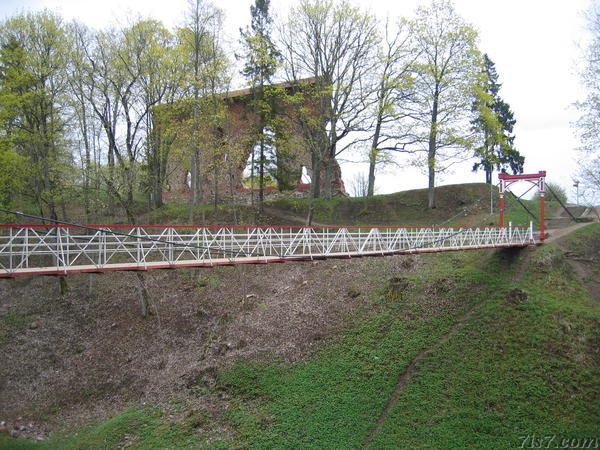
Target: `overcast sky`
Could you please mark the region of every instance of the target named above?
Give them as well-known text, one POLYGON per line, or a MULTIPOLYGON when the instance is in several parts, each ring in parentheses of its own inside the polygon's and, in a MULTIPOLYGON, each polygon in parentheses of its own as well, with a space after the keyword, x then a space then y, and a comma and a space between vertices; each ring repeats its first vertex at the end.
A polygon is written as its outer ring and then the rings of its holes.
MULTIPOLYGON (((573 196, 572 180, 576 169, 576 152, 577 142, 571 124, 578 116, 572 104, 584 96, 576 73, 582 64, 580 48, 586 38, 584 12, 589 7, 589 0, 455 0, 454 4, 458 13, 479 31, 481 52, 486 52, 495 63, 502 85, 500 94, 511 107, 517 120, 515 131, 517 148, 526 158, 525 171, 534 173, 540 170, 548 171, 548 180, 560 183, 573 196)), ((47 8, 60 13, 67 19, 76 18, 91 26, 99 28, 118 22, 125 23, 127 18, 133 16, 152 17, 162 20, 168 27, 180 24, 187 2, 183 0, 0 0, 0 18, 6 18, 18 12, 47 8)), ((427 179, 415 169, 393 170, 378 176, 378 193, 387 193, 405 189, 426 187, 427 179)), ((251 0, 222 0, 216 4, 226 12, 226 28, 224 32, 229 42, 236 43, 239 39, 239 28, 249 23, 251 0)), ((392 17, 411 16, 415 6, 430 3, 422 0, 361 0, 356 2, 382 18, 388 12, 392 17)), ((454 167, 454 174, 443 176, 439 184, 484 180, 484 175, 469 172, 473 162, 454 167)), ((297 2, 290 0, 271 0, 271 10, 277 15, 284 17, 290 5, 297 2)), ((366 171, 366 166, 346 162, 342 167, 347 186, 354 173, 366 171)))

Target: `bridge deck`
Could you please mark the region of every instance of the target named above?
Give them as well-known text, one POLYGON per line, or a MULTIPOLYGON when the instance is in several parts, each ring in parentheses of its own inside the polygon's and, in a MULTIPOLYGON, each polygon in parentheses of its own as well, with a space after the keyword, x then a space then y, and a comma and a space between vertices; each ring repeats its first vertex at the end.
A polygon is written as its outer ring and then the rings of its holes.
POLYGON ((74 273, 120 271, 144 271, 154 269, 171 269, 185 267, 209 267, 240 264, 260 264, 333 258, 373 257, 391 255, 453 251, 508 247, 522 247, 534 243, 532 227, 435 228, 371 227, 160 227, 153 226, 139 227, 122 226, 77 228, 65 226, 0 226, 0 278, 37 275, 53 275, 62 276, 74 273))

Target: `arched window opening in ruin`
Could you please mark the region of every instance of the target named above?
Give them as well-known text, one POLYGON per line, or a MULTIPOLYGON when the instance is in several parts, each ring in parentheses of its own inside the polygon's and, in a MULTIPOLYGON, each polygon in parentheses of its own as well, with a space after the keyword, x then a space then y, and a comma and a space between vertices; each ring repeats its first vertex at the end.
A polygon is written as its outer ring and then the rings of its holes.
POLYGON ((301 183, 306 184, 310 184, 311 182, 311 177, 309 174, 307 166, 303 165, 301 168, 301 183))
POLYGON ((249 154, 246 163, 243 174, 243 183, 246 188, 256 190, 260 188, 260 181, 261 169, 263 173, 263 183, 265 188, 273 189, 278 187, 277 178, 277 153, 275 145, 275 133, 266 127, 263 131, 263 139, 256 142, 249 154))

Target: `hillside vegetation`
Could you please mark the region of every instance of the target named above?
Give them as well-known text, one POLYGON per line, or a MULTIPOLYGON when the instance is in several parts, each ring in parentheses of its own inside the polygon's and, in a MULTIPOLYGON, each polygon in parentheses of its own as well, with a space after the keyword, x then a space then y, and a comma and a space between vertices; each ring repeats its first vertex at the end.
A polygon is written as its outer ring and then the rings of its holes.
MULTIPOLYGON (((419 189, 404 191, 392 194, 352 198, 338 197, 331 200, 315 199, 313 225, 381 225, 404 226, 441 225, 488 225, 497 224, 499 203, 497 186, 492 188, 493 214, 490 210, 490 186, 483 183, 473 183, 441 186, 436 188, 436 195, 439 200, 438 207, 434 209, 427 208, 427 189, 419 189)), ((196 210, 195 217, 201 218, 200 222, 208 224, 239 224, 304 225, 308 214, 309 200, 302 198, 288 198, 265 203, 265 208, 262 214, 248 205, 235 205, 235 219, 233 205, 206 206, 200 207, 196 210)), ((158 224, 188 224, 188 206, 181 203, 171 202, 158 209, 145 213, 141 204, 139 210, 140 216, 139 223, 158 224)), ((506 218, 515 224, 528 225, 531 219, 537 224, 537 219, 530 216, 516 200, 507 197, 506 205, 507 209, 506 218)), ((522 200, 528 209, 537 216, 539 208, 536 201, 522 200)), ((550 202, 547 208, 551 209, 555 206, 550 202)))
MULTIPOLYGON (((463 252, 194 270, 165 271, 148 274, 154 313, 148 320, 138 317, 135 286, 131 273, 69 276, 69 292, 61 297, 55 279, 41 278, 3 281, 0 297, 0 347, 5 363, 0 368, 0 417, 20 440, 0 433, 1 448, 387 448, 410 447, 447 448, 506 448, 544 444, 560 446, 562 442, 597 443, 600 420, 600 307, 590 287, 598 273, 599 224, 590 224, 556 242, 535 249, 463 252), (575 259, 590 272, 572 265, 575 259)), ((419 218, 418 191, 374 198, 381 209, 367 212, 371 222, 405 218, 405 224, 419 218)), ((434 214, 446 221, 459 202, 465 201, 465 224, 490 219, 487 201, 473 209, 459 192, 478 198, 468 187, 456 187, 434 214)), ((319 205, 321 221, 351 220, 361 199, 342 199, 319 205)), ((278 215, 301 213, 302 202, 279 202, 278 215)))

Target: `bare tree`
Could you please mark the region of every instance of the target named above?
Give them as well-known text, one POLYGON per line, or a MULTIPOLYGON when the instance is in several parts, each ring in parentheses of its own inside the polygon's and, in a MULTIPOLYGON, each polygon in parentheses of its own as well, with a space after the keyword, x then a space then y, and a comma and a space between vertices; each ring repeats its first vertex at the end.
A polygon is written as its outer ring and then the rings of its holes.
POLYGON ((311 199, 320 195, 321 168, 325 169, 324 196, 331 199, 333 171, 336 156, 352 146, 352 133, 364 129, 365 112, 369 104, 363 100, 371 90, 368 82, 378 42, 377 24, 374 17, 345 1, 335 2, 331 0, 302 0, 298 6, 291 9, 288 21, 281 33, 281 46, 287 78, 295 81, 307 77, 315 77, 316 86, 313 99, 315 103, 311 118, 305 115, 305 134, 312 153, 312 166, 311 199))
POLYGON ((350 192, 353 197, 364 197, 371 196, 374 194, 369 192, 369 183, 368 174, 366 177, 364 173, 356 173, 353 177, 350 182, 350 192))
POLYGON ((374 69, 376 74, 375 90, 372 97, 372 122, 367 128, 371 133, 371 144, 368 157, 369 167, 367 196, 373 196, 375 187, 376 166, 389 161, 391 152, 409 152, 406 147, 415 142, 410 130, 410 122, 406 120, 409 116, 408 112, 403 107, 412 97, 414 63, 419 56, 419 52, 415 49, 408 24, 405 20, 399 21, 393 28, 387 19, 385 27, 385 33, 378 52, 377 64, 374 69))
POLYGON ((585 52, 586 63, 580 75, 582 82, 586 89, 586 99, 576 104, 582 116, 575 124, 579 133, 581 145, 579 149, 580 153, 579 175, 586 201, 590 202, 597 201, 600 196, 600 78, 600 4, 593 2, 588 14, 588 26, 592 38, 585 52))

